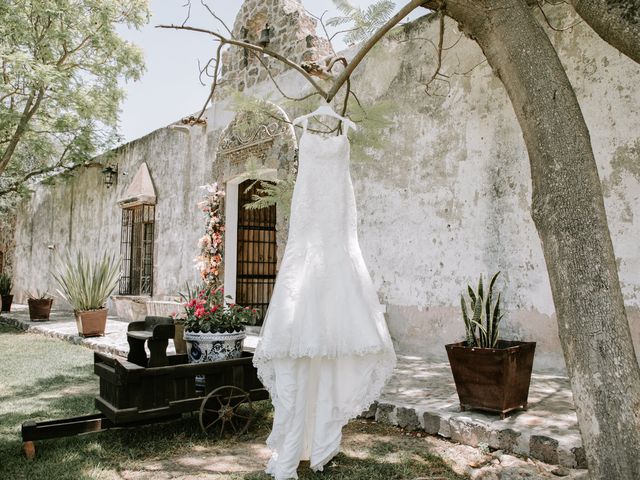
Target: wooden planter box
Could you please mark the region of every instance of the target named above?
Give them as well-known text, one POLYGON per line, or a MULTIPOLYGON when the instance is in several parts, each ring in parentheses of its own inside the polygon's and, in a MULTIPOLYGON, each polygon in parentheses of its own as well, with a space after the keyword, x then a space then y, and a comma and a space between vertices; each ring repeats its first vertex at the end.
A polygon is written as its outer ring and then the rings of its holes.
POLYGON ((500 413, 503 419, 507 412, 520 408, 526 409, 536 342, 499 341, 498 348, 475 348, 467 347, 465 342, 454 343, 445 346, 454 378, 462 411, 468 408, 477 409, 500 413))
POLYGON ((38 321, 49 320, 53 299, 49 298, 50 299, 28 299, 28 304, 30 319, 33 321, 38 321))
POLYGON ((83 311, 74 311, 79 335, 84 337, 103 336, 105 332, 106 323, 108 310, 106 309, 83 311))

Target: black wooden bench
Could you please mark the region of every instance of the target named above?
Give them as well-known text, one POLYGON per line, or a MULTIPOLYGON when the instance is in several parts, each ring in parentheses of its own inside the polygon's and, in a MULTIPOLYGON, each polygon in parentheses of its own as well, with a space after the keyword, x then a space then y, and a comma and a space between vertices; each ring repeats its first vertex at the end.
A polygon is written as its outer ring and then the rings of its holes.
POLYGON ((144 321, 131 322, 128 326, 127 339, 129 346, 129 351, 127 359, 130 362, 143 367, 156 367, 165 366, 169 364, 166 351, 168 344, 168 340, 175 338, 175 328, 173 319, 169 317, 147 316, 144 321), (145 350, 145 343, 148 343, 150 354, 150 358, 148 358, 145 350))

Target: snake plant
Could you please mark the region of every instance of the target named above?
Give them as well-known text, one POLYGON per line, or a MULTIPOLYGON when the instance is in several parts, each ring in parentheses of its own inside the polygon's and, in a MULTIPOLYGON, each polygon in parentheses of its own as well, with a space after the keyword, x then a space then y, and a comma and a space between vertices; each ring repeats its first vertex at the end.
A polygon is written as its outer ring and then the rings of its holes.
POLYGON ((476 292, 470 285, 467 289, 470 302, 470 309, 467 311, 467 303, 463 294, 461 297, 461 307, 466 333, 466 345, 470 347, 491 348, 495 348, 499 339, 499 324, 504 315, 500 309, 500 292, 497 296, 495 302, 493 301, 494 297, 493 290, 496 280, 500 272, 496 272, 493 276, 490 281, 486 296, 483 286, 483 279, 481 274, 476 292))

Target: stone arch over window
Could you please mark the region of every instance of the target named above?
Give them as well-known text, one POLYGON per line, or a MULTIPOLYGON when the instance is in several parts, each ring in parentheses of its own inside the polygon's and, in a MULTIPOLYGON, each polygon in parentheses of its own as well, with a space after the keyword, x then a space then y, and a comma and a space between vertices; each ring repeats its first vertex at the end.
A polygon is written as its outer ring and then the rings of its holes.
POLYGON ((297 158, 297 144, 294 131, 285 112, 274 104, 268 104, 269 113, 251 111, 239 112, 227 127, 222 131, 218 144, 214 169, 214 175, 217 182, 225 187, 225 217, 226 231, 225 235, 224 274, 225 293, 233 298, 236 302, 255 306, 264 311, 269 300, 275 278, 275 271, 282 256, 287 236, 287 220, 281 207, 272 207, 261 212, 243 210, 243 205, 251 200, 252 191, 247 191, 251 186, 255 190, 255 181, 274 181, 295 173, 297 158))

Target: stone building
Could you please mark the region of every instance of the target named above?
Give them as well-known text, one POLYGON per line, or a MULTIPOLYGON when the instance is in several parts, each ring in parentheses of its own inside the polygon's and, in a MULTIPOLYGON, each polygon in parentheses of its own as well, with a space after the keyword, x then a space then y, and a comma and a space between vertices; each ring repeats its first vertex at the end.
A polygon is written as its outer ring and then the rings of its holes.
MULTIPOLYGON (((563 368, 553 303, 540 242, 530 215, 531 184, 526 150, 515 115, 503 87, 475 43, 465 38, 451 22, 446 25, 443 70, 447 77, 425 86, 435 67, 438 25, 425 16, 394 30, 357 68, 351 84, 364 106, 390 104, 389 122, 368 147, 366 132, 358 138, 351 167, 358 206, 360 243, 382 303, 386 304, 388 324, 399 352, 443 358, 445 344, 462 338, 463 326, 459 309, 460 293, 482 273, 502 272, 500 284, 507 313, 502 329, 502 337, 538 341, 536 368, 563 368)), ((61 251, 124 252, 126 278, 114 299, 121 315, 131 318, 143 314, 146 301, 170 299, 198 277, 193 265, 205 220, 196 205, 203 195, 199 186, 216 181, 226 189, 225 287, 239 301, 265 302, 286 237, 286 220, 280 207, 259 218, 264 233, 254 259, 263 273, 247 275, 237 253, 247 248, 245 231, 255 229, 256 218, 243 207, 252 178, 284 178, 295 169, 298 132, 272 116, 288 120, 308 111, 306 103, 286 102, 257 59, 238 48, 225 53, 222 76, 226 87, 205 114, 206 124, 190 126, 179 121, 118 148, 109 162, 118 171, 115 186, 106 189, 101 165, 89 166, 73 178, 38 188, 19 210, 16 223, 13 274, 19 301, 27 289, 54 289, 49 272, 61 251), (235 90, 273 102, 275 116, 233 112, 231 92, 235 90)), ((639 67, 598 38, 585 23, 579 23, 565 32, 548 30, 582 106, 598 163, 632 334, 640 352, 640 219, 640 152, 639 67)), ((300 61, 321 59, 331 50, 316 32, 316 26, 297 0, 246 1, 234 24, 235 35, 257 43, 267 28, 271 47, 300 61)), ((304 80, 296 71, 284 71, 273 59, 262 59, 275 69, 279 87, 290 96, 309 90, 304 80)), ((576 23, 569 6, 548 7, 551 21, 560 26, 576 23)), ((349 57, 355 48, 342 53, 349 57)))

